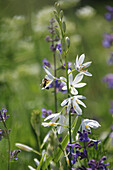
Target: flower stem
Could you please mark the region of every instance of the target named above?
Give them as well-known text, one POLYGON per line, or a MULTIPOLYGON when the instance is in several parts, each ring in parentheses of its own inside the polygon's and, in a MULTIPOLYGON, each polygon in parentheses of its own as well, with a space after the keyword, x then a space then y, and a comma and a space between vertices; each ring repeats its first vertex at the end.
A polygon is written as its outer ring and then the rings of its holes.
MULTIPOLYGON (((54 85, 54 97, 55 109, 55 113, 57 113, 57 96, 55 82, 54 85)), ((54 65, 54 77, 58 76, 56 74, 56 58, 55 51, 53 51, 53 55, 54 65)), ((54 34, 52 32, 52 40, 54 39, 54 34)), ((52 41, 52 43, 53 48, 54 46, 54 41, 52 41)), ((52 26, 53 28, 53 24, 52 22, 52 26)))
MULTIPOLYGON (((67 61, 67 57, 65 53, 65 61, 66 71, 67 85, 67 93, 69 99, 69 79, 68 74, 67 61)), ((72 143, 71 132, 71 112, 69 112, 69 143, 71 144, 72 143)), ((71 162, 71 158, 69 155, 69 158, 70 170, 72 166, 71 162)), ((70 147, 70 155, 71 153, 71 145, 70 147)))
POLYGON ((10 140, 8 130, 5 122, 1 113, 0 112, 0 116, 4 126, 6 130, 8 142, 8 170, 10 169, 10 165, 9 167, 10 161, 10 140))

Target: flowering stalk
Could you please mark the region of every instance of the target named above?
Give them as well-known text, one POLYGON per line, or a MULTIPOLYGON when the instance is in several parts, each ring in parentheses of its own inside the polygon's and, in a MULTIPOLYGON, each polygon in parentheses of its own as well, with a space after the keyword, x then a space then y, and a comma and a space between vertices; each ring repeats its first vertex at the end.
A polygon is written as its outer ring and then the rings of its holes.
POLYGON ((2 113, 1 115, 1 110, 0 113, 0 117, 2 121, 7 135, 8 143, 8 170, 10 169, 10 165, 9 167, 10 161, 10 141, 8 129, 4 119, 3 118, 2 113))
MULTIPOLYGON (((63 15, 63 11, 61 10, 60 12, 60 8, 59 3, 55 3, 56 8, 57 12, 57 14, 55 11, 55 15, 60 28, 62 37, 61 42, 61 43, 63 47, 62 50, 63 48, 63 52, 65 60, 65 67, 66 73, 67 83, 66 81, 67 87, 67 92, 68 98, 70 97, 69 82, 68 72, 67 61, 67 55, 69 46, 68 45, 70 44, 67 44, 68 48, 66 50, 66 40, 65 36, 66 26, 64 21, 62 21, 63 15), (57 17, 58 15, 58 19, 57 17)), ((69 110, 69 141, 70 145, 72 143, 71 132, 71 113, 69 110)), ((71 146, 70 148, 69 163, 70 169, 72 168, 71 161, 71 155, 70 157, 71 153, 71 146)))

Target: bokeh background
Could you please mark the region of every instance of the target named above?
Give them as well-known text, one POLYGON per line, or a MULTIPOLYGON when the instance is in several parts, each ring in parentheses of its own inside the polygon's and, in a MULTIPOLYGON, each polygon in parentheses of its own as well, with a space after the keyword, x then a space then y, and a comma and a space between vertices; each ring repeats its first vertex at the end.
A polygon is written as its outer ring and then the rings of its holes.
MULTIPOLYGON (((33 110, 38 110, 41 115, 41 108, 51 109, 54 113, 54 106, 52 90, 48 91, 42 91, 40 85, 41 82, 45 74, 42 65, 42 59, 46 58, 53 64, 53 60, 52 53, 49 48, 49 44, 45 40, 46 35, 48 35, 48 31, 47 27, 52 14, 54 4, 54 0, 15 0, 0 0, 0 108, 7 108, 8 112, 10 116, 6 122, 8 127, 11 128, 10 138, 11 140, 11 148, 15 150, 15 143, 18 142, 26 144, 38 150, 38 145, 37 138, 31 124, 31 114, 33 110)), ((84 111, 84 113, 87 117, 96 119, 100 122, 101 128, 96 131, 98 137, 109 132, 112 121, 112 117, 109 112, 110 100, 113 99, 113 90, 107 88, 107 84, 103 83, 102 78, 108 73, 113 71, 113 66, 108 66, 106 62, 112 49, 106 49, 102 46, 103 34, 106 32, 110 32, 113 25, 113 22, 107 22, 104 17, 106 11, 105 6, 109 5, 113 6, 113 2, 110 0, 97 1, 99 0, 82 0, 77 3, 71 5, 71 0, 67 6, 65 0, 63 6, 67 29, 67 34, 70 38, 71 44, 68 60, 74 63, 76 55, 86 54, 86 61, 91 60, 93 65, 89 69, 93 76, 89 78, 85 77, 84 81, 87 82, 87 86, 82 89, 81 93, 87 97, 86 102, 87 107, 84 111), (91 14, 85 17, 79 15, 78 10, 79 9, 86 6, 90 6, 93 8, 91 14)), ((19 156, 19 161, 11 163, 11 170, 27 170, 29 165, 35 166, 33 160, 38 155, 31 153, 27 153, 22 151, 19 156)), ((7 169, 7 152, 8 147, 6 138, 0 141, 0 170, 4 170, 7 169)), ((66 94, 58 93, 58 105, 60 111, 60 103, 66 94)), ((41 129, 41 140, 42 140, 47 131, 43 126, 41 129)), ((107 149, 112 158, 112 145, 110 143, 107 149)))

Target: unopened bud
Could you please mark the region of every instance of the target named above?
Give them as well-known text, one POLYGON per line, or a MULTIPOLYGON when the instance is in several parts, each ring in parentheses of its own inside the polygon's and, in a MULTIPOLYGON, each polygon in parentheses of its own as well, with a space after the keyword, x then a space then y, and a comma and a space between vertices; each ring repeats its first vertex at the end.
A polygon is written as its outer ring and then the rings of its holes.
POLYGON ((20 143, 16 143, 15 146, 17 146, 19 148, 28 152, 32 152, 34 150, 32 148, 26 145, 20 143))
POLYGON ((65 41, 67 48, 71 47, 70 46, 70 40, 68 36, 67 38, 66 36, 65 41))

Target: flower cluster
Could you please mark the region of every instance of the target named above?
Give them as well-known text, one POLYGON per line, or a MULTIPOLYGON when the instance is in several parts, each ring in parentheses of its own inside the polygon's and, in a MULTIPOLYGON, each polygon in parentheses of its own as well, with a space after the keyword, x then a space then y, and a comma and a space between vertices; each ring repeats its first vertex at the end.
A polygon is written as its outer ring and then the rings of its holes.
POLYGON ((2 111, 0 111, 0 121, 4 120, 2 121, 4 121, 10 116, 8 115, 7 114, 7 109, 2 109, 2 111))
POLYGON ((107 83, 108 87, 109 88, 113 88, 113 74, 112 73, 108 73, 110 74, 105 75, 103 79, 103 81, 107 83))

